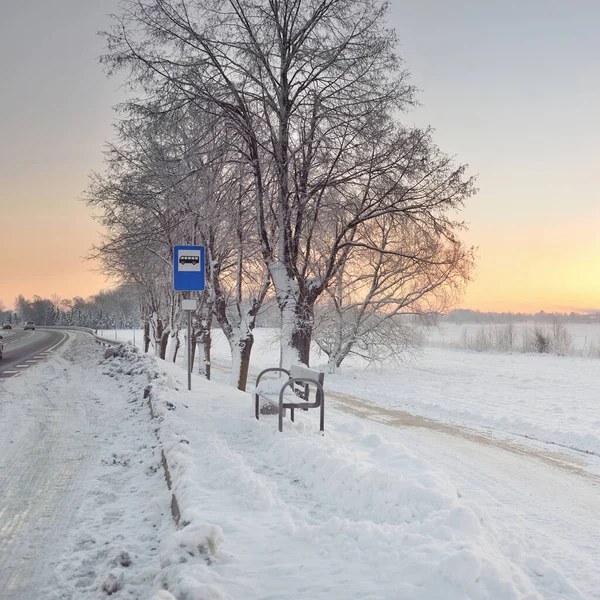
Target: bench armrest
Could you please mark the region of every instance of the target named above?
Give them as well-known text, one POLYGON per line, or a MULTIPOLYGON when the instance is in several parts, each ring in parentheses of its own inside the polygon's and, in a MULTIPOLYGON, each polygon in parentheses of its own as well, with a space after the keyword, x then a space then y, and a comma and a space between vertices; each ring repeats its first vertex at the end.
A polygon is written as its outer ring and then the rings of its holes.
POLYGON ((289 378, 289 370, 283 368, 277 367, 275 368, 267 368, 260 372, 256 380, 255 384, 255 388, 257 388, 261 378, 265 374, 269 372, 284 372, 289 378))
POLYGON ((266 373, 273 372, 285 373, 289 378, 289 371, 286 369, 278 367, 274 367, 265 369, 259 373, 255 383, 254 394, 255 412, 255 416, 257 420, 259 419, 260 409, 259 405, 260 399, 260 391, 258 388, 261 379, 266 373))
POLYGON ((314 404, 305 404, 308 406, 313 406, 315 407, 320 405, 320 401, 324 398, 324 389, 322 385, 318 380, 310 378, 297 377, 295 378, 290 378, 282 387, 279 394, 279 399, 280 409, 282 408, 283 402, 283 398, 285 391, 288 386, 292 388, 295 383, 303 383, 313 385, 317 388, 316 401, 314 404))
POLYGON ((301 377, 290 378, 281 388, 279 396, 279 412, 278 416, 279 424, 279 431, 283 432, 283 407, 291 408, 291 419, 294 420, 294 409, 299 408, 320 407, 320 431, 324 431, 324 404, 325 398, 323 385, 317 380, 313 378, 301 377), (284 392, 288 386, 293 389, 294 383, 301 383, 313 385, 317 388, 315 403, 284 403, 284 392))

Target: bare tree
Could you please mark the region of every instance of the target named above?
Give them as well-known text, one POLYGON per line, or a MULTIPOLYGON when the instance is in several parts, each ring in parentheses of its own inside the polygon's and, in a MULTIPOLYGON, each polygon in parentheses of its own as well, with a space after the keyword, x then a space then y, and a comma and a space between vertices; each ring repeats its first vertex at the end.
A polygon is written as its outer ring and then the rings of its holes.
POLYGON ((399 228, 409 219, 426 230, 434 230, 451 240, 460 225, 450 217, 473 192, 472 180, 464 178, 464 167, 455 165, 433 145, 430 132, 404 128, 395 121, 395 114, 413 104, 413 90, 395 50, 396 36, 385 24, 386 3, 375 0, 212 0, 201 4, 186 0, 124 0, 122 13, 106 36, 110 50, 103 60, 110 70, 125 68, 131 88, 144 96, 134 104, 147 110, 177 110, 192 103, 221 119, 235 134, 231 150, 249 167, 253 180, 253 219, 262 259, 271 277, 281 312, 286 348, 284 360, 308 363, 316 301, 333 281, 353 246, 359 243, 359 229, 366 223, 397 217, 399 228), (319 240, 328 240, 328 250, 316 249, 319 240))
POLYGON ((160 338, 160 356, 164 358, 166 347, 170 348, 168 358, 174 361, 179 345, 180 317, 180 298, 171 288, 171 263, 172 247, 175 243, 204 244, 207 250, 206 268, 208 277, 206 295, 194 321, 194 331, 189 342, 195 346, 198 340, 205 346, 199 357, 204 361, 202 369, 208 376, 210 350, 209 311, 213 311, 230 344, 233 358, 232 383, 245 390, 256 315, 269 285, 263 262, 257 259, 257 243, 249 239, 254 231, 247 213, 248 195, 246 178, 240 164, 232 164, 220 135, 220 127, 192 106, 161 115, 158 111, 139 114, 137 107, 127 107, 126 112, 130 117, 119 125, 120 143, 109 148, 107 174, 95 177, 87 201, 100 209, 102 222, 111 231, 97 251, 106 269, 137 281, 151 305, 149 330, 160 338), (148 266, 154 275, 149 283, 143 272, 148 266))
MULTIPOLYGON (((214 315, 228 341, 232 357, 231 383, 243 391, 246 386, 257 314, 269 288, 270 280, 261 259, 252 221, 249 205, 248 178, 242 166, 231 162, 227 151, 223 149, 223 142, 227 137, 225 133, 215 146, 214 138, 199 154, 196 141, 192 144, 186 159, 188 171, 193 174, 187 180, 189 202, 187 206, 188 215, 196 224, 197 239, 206 247, 207 292, 214 315)), ((196 134, 201 138, 205 130, 201 130, 196 134)))
POLYGON ((209 379, 211 378, 211 350, 212 334, 211 334, 213 318, 212 306, 205 293, 200 292, 196 292, 197 309, 192 316, 192 334, 191 338, 192 348, 192 362, 194 362, 197 354, 198 361, 198 373, 209 379))
POLYGON ((553 315, 552 320, 552 340, 551 345, 554 352, 560 355, 565 355, 569 353, 572 345, 573 339, 564 322, 559 319, 557 315, 553 315))
POLYGON ((359 243, 354 244, 336 275, 334 285, 330 285, 325 296, 325 310, 321 311, 314 340, 329 357, 329 367, 332 372, 349 354, 357 354, 370 361, 380 361, 401 358, 402 354, 418 345, 420 337, 417 331, 417 323, 427 321, 447 310, 457 298, 468 279, 473 260, 473 250, 462 246, 458 240, 449 240, 442 236, 421 228, 410 220, 398 228, 398 219, 377 220, 361 228, 358 234, 359 243))
POLYGON ((163 119, 130 119, 122 119, 117 128, 118 142, 107 147, 106 156, 106 172, 94 175, 86 197, 88 203, 98 211, 98 218, 108 232, 94 250, 93 256, 101 258, 105 271, 121 282, 134 282, 145 297, 142 302, 142 313, 147 322, 146 346, 152 345, 157 356, 167 359, 167 349, 170 348, 168 359, 174 361, 180 344, 180 297, 172 289, 172 250, 175 243, 189 243, 190 234, 181 200, 181 189, 177 186, 179 175, 174 172, 173 164, 177 165, 178 161, 169 142, 169 122, 163 119))

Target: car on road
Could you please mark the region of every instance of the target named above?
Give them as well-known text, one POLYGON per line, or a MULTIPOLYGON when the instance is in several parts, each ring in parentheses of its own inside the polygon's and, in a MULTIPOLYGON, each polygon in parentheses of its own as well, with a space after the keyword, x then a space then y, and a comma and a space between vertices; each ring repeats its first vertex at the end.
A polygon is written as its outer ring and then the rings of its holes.
POLYGON ((12 329, 12 325, 9 323, 4 323, 2 327, 2 329, 12 329))
POLYGON ((24 330, 35 330, 35 325, 34 321, 27 321, 24 326, 24 330))
POLYGON ((0 335, 0 359, 4 358, 3 357, 3 344, 1 340, 4 338, 0 335))

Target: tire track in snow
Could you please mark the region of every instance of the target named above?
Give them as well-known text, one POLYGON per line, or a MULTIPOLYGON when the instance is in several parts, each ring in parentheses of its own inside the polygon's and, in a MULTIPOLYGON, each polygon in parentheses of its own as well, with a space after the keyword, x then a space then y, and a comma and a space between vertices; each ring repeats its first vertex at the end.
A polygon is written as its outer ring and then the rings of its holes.
POLYGON ((589 472, 584 468, 585 462, 582 458, 564 453, 524 446, 512 441, 491 437, 469 429, 447 424, 424 417, 413 415, 402 410, 385 408, 369 403, 348 395, 335 392, 331 392, 327 395, 337 400, 334 404, 337 409, 347 413, 379 423, 395 427, 420 428, 438 432, 446 435, 463 439, 478 444, 492 447, 509 452, 516 455, 534 458, 550 466, 593 481, 600 485, 600 476, 589 472))

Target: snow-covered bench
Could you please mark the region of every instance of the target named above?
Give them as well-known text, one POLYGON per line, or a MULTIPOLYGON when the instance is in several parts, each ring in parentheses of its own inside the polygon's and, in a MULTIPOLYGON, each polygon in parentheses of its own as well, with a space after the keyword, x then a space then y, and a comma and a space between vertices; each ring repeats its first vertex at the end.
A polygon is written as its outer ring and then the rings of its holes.
POLYGON ((269 368, 262 371, 257 378, 254 391, 255 401, 255 416, 258 421, 261 410, 261 398, 264 406, 266 405, 278 410, 279 422, 279 432, 283 430, 283 420, 285 409, 289 408, 291 420, 294 421, 294 410, 298 408, 305 410, 312 408, 320 408, 320 430, 324 432, 324 373, 299 365, 292 365, 289 371, 282 368, 269 368), (287 379, 268 379, 261 382, 262 376, 270 372, 286 373, 287 379), (309 401, 309 392, 311 387, 315 388, 314 392, 315 398, 314 402, 309 401))

